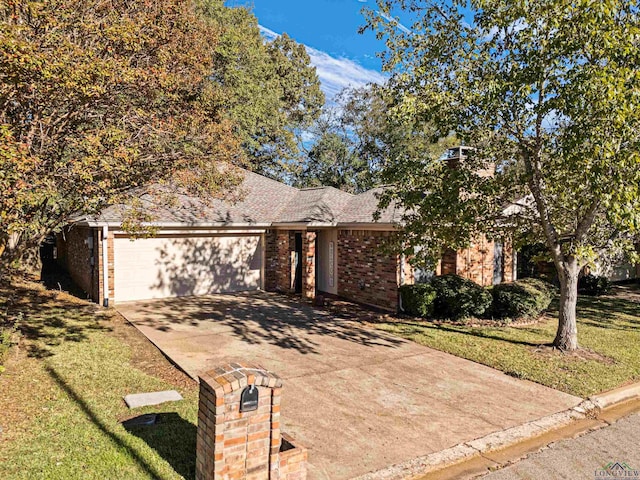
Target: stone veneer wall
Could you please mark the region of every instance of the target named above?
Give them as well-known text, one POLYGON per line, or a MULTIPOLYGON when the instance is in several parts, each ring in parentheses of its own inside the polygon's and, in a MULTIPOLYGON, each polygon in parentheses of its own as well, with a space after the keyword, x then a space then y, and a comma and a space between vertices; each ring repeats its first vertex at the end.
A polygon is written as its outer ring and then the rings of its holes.
POLYGON ((397 311, 398 297, 399 256, 382 252, 381 248, 392 232, 357 230, 338 230, 338 295, 357 302, 393 311, 397 311))

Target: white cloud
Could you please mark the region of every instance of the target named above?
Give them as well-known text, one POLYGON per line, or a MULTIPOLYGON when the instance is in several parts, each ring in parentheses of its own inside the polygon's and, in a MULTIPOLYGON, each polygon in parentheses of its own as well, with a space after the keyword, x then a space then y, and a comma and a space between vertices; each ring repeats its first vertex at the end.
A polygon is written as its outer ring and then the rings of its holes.
POLYGON ((411 35, 413 33, 409 28, 405 26, 397 20, 390 16, 378 10, 376 13, 382 18, 391 24, 404 33, 407 34, 411 35))
MULTIPOLYGON (((311 64, 315 66, 320 80, 322 88, 329 102, 331 102, 337 94, 345 88, 349 87, 356 88, 363 86, 369 83, 376 83, 380 84, 386 82, 386 77, 378 71, 368 69, 354 61, 346 58, 337 58, 332 56, 327 53, 305 45, 311 60, 311 64)), ((279 34, 265 27, 259 26, 260 30, 264 38, 271 40, 277 38, 279 34)))

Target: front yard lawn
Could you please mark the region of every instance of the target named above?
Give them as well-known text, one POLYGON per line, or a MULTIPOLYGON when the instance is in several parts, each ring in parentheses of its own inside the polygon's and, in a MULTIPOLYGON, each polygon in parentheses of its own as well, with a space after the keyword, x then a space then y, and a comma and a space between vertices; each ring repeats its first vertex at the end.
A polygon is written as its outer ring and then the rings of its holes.
POLYGON ((578 333, 581 350, 573 353, 564 353, 548 347, 554 337, 557 326, 557 311, 552 308, 539 322, 526 326, 492 327, 436 323, 415 319, 399 319, 376 324, 376 327, 427 346, 496 368, 516 377, 529 380, 575 395, 584 397, 640 379, 640 286, 615 287, 614 294, 601 297, 580 297, 578 305, 578 333))
POLYGON ((195 383, 176 369, 143 337, 118 315, 61 292, 47 291, 41 286, 24 278, 0 285, 0 309, 7 311, 16 323, 15 345, 11 349, 4 365, 6 369, 0 376, 0 470, 2 479, 104 479, 193 478, 195 474, 195 446, 198 390, 195 383), (129 411, 121 398, 126 394, 175 388, 185 397, 184 401, 129 411), (123 419, 151 412, 161 412, 161 422, 155 426, 126 429, 119 423, 123 419))

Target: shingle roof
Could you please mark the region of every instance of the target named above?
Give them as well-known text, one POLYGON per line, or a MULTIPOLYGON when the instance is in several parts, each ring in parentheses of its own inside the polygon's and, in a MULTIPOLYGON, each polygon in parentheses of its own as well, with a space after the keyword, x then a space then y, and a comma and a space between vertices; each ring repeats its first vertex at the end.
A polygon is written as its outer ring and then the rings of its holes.
MULTIPOLYGON (((325 187, 298 189, 260 175, 247 171, 238 189, 238 200, 213 199, 207 202, 192 196, 181 194, 173 195, 170 203, 160 201, 157 193, 150 193, 151 189, 157 191, 163 188, 156 185, 139 190, 138 198, 143 209, 150 214, 154 222, 190 225, 206 224, 225 225, 265 225, 291 223, 322 223, 334 225, 359 223, 366 224, 374 223, 373 216, 378 204, 378 195, 384 187, 373 189, 358 195, 350 194, 332 187, 325 187)), ((114 205, 105 209, 96 217, 76 217, 72 221, 87 221, 99 223, 118 223, 122 221, 129 207, 122 205, 114 205)), ((390 224, 398 222, 400 218, 399 212, 392 206, 383 211, 377 223, 390 224)))
MULTIPOLYGON (((192 196, 181 194, 174 195, 170 205, 160 201, 157 194, 147 192, 153 190, 153 186, 139 196, 143 208, 151 214, 155 222, 164 223, 172 223, 197 224, 201 223, 226 225, 239 224, 270 224, 277 220, 280 213, 290 200, 298 193, 298 189, 289 186, 282 183, 254 173, 246 171, 237 192, 233 192, 239 199, 221 199, 215 198, 207 202, 192 196)), ((122 205, 113 205, 102 211, 95 221, 100 222, 121 222, 128 207, 122 205)))
POLYGON ((277 223, 315 222, 334 223, 344 208, 354 197, 353 195, 339 190, 332 187, 313 188, 301 189, 288 203, 278 217, 277 223))
MULTIPOLYGON (((350 202, 345 207, 337 219, 339 223, 374 223, 373 217, 377 209, 379 200, 378 196, 383 192, 386 187, 378 187, 362 193, 352 198, 350 202)), ((398 223, 401 215, 398 209, 392 205, 380 212, 380 217, 377 221, 377 223, 387 224, 398 223)))

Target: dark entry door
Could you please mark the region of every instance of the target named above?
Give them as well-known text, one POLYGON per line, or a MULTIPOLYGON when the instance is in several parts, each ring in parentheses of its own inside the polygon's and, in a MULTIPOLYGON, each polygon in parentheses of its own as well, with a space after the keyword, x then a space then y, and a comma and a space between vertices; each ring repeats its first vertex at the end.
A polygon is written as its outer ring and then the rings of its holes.
POLYGON ((302 265, 303 261, 302 256, 302 233, 295 233, 295 244, 294 269, 295 273, 294 282, 294 287, 295 293, 302 293, 302 265))

